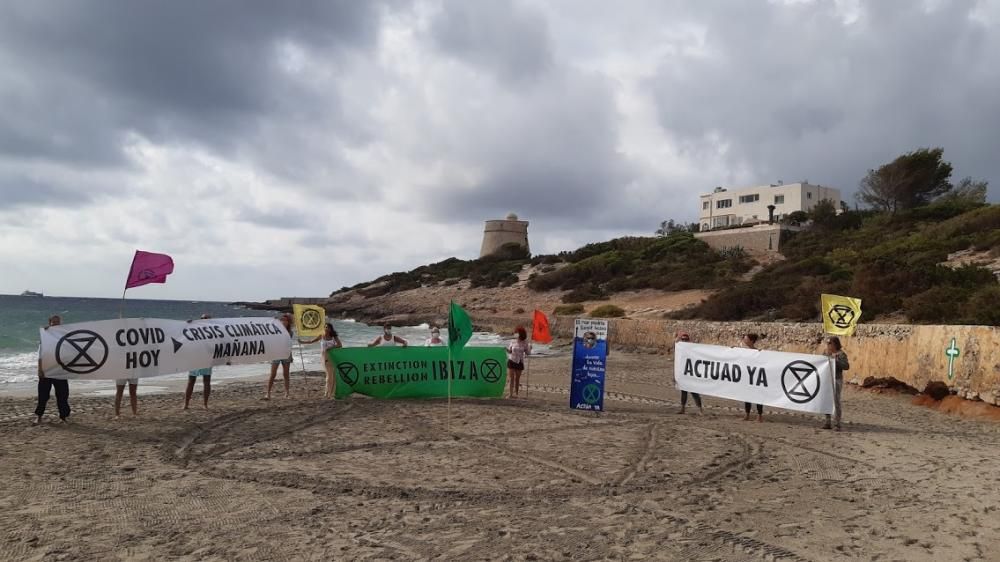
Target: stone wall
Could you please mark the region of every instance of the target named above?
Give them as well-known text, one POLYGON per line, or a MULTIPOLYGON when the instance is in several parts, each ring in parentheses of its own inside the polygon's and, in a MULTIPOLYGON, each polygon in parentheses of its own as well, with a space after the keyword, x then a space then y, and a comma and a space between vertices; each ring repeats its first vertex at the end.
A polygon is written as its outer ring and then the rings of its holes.
POLYGON ((777 252, 780 248, 782 230, 788 230, 778 225, 761 225, 759 226, 697 233, 695 236, 706 243, 714 249, 721 250, 725 248, 740 247, 748 251, 759 252, 777 252))
MULTIPOLYGON (((851 369, 845 375, 845 380, 859 385, 866 377, 893 377, 919 390, 932 381, 944 382, 960 396, 1000 405, 1000 328, 984 326, 933 326, 864 324, 858 327, 856 336, 841 339, 851 362, 851 369), (958 351, 950 379, 948 350, 953 338, 958 351)), ((609 337, 613 347, 666 353, 673 347, 673 334, 678 331, 686 331, 695 342, 723 345, 737 345, 743 334, 756 333, 760 335, 759 347, 766 349, 805 353, 820 353, 825 348, 822 324, 766 323, 611 319, 609 337)), ((530 326, 531 318, 491 318, 476 322, 480 327, 506 335, 517 325, 530 326)), ((555 317, 550 319, 554 336, 568 340, 573 334, 573 317, 555 317)))

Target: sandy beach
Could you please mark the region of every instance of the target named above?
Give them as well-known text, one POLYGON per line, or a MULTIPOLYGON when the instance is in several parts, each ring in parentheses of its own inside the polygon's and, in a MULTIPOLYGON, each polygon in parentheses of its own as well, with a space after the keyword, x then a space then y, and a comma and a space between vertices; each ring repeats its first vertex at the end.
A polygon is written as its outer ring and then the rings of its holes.
MULTIPOLYGON (((607 412, 599 416, 570 411, 567 407, 568 355, 533 360, 529 394, 518 400, 454 400, 449 429, 446 401, 382 402, 360 397, 338 402, 321 401, 322 378, 295 376, 292 400, 261 401, 262 383, 234 382, 215 389, 210 410, 181 411, 181 394, 142 395, 140 418, 113 421, 110 397, 73 397, 73 423, 30 426, 33 398, 0 398, 0 468, 5 476, 0 495, 0 560, 319 560, 342 559, 538 560, 647 559, 676 560, 997 560, 1000 547, 1000 424, 951 417, 910 404, 909 397, 845 389, 845 432, 822 431, 819 417, 769 410, 764 423, 742 421, 742 403, 707 399, 705 416, 677 414, 678 401, 667 356, 615 353, 609 357, 607 412)), ((55 420, 53 400, 47 420, 55 420)))

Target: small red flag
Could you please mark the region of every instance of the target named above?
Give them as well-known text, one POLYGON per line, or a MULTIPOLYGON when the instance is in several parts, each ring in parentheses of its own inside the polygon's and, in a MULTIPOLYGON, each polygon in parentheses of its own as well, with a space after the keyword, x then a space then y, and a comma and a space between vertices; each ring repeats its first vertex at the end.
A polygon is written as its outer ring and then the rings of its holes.
POLYGON ((534 312, 532 339, 533 341, 545 344, 552 342, 552 337, 550 331, 550 327, 548 319, 544 313, 536 309, 534 312))

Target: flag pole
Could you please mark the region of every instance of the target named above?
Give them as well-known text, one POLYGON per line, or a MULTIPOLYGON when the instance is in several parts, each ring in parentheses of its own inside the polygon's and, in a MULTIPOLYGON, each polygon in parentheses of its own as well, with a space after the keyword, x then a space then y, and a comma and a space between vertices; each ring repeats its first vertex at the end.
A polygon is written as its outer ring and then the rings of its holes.
POLYGON ((449 345, 448 355, 447 388, 447 402, 446 425, 448 433, 451 434, 451 387, 453 372, 453 367, 451 346, 449 345))
POLYGON ((121 320, 124 316, 125 298, 127 290, 127 286, 123 291, 122 298, 120 306, 120 318, 121 320))

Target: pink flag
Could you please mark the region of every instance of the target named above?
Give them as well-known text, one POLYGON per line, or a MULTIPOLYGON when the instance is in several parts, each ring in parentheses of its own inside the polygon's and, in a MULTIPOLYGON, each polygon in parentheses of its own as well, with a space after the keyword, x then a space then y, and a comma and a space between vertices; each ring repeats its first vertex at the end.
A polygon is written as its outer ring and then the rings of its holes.
POLYGON ((165 283, 168 275, 173 272, 174 263, 169 255, 146 252, 137 250, 135 254, 126 284, 126 289, 153 283, 165 283))

